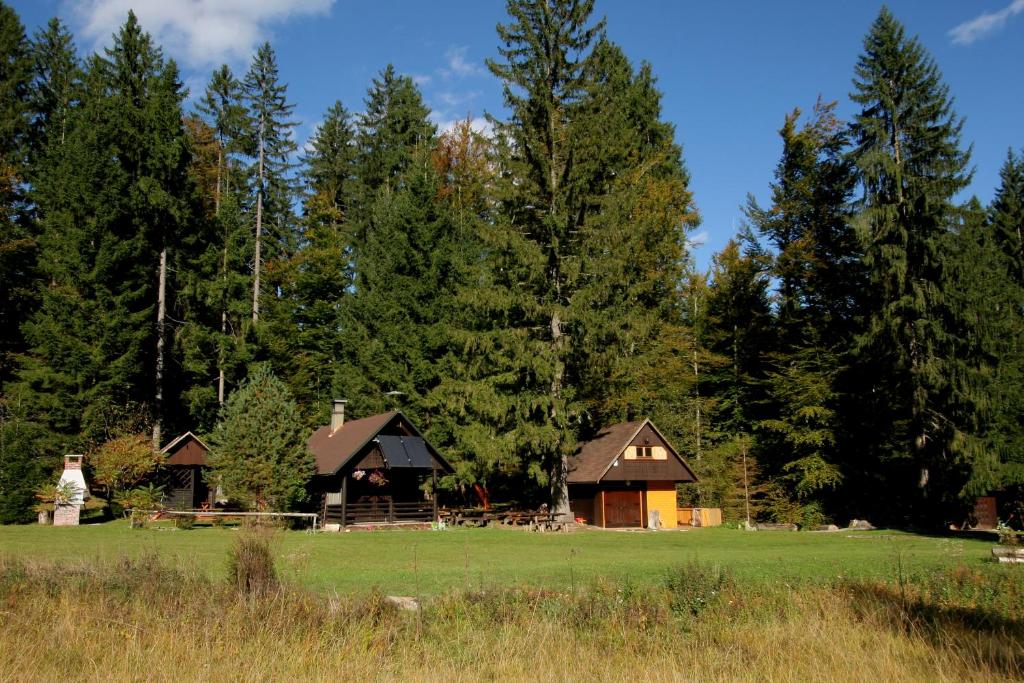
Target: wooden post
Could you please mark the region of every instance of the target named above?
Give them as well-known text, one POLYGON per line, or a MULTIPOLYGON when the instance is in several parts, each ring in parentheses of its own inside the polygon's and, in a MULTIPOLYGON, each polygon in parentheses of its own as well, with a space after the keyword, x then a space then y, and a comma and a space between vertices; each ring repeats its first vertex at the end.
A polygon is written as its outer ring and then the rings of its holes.
POLYGON ((646 528, 644 510, 644 492, 642 488, 639 492, 640 514, 640 528, 646 528))
POLYGON ((387 521, 391 523, 395 522, 394 511, 394 502, 393 491, 392 494, 388 496, 388 514, 387 521))
POLYGON ((341 528, 345 528, 347 520, 347 486, 348 476, 347 474, 343 476, 341 491, 341 528))
POLYGON ((437 485, 436 466, 432 468, 432 487, 431 491, 432 505, 432 514, 434 523, 438 521, 437 485))
POLYGON ((606 506, 605 501, 605 493, 604 489, 601 489, 600 494, 600 504, 601 526, 602 528, 606 528, 605 510, 606 506))

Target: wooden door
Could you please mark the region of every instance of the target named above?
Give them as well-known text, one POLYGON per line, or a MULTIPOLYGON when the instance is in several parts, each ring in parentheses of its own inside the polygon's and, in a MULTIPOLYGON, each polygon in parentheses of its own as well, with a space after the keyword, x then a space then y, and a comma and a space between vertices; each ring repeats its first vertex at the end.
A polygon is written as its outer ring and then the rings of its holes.
POLYGON ((640 495, 635 491, 607 491, 604 496, 605 502, 605 527, 642 527, 641 520, 640 495))

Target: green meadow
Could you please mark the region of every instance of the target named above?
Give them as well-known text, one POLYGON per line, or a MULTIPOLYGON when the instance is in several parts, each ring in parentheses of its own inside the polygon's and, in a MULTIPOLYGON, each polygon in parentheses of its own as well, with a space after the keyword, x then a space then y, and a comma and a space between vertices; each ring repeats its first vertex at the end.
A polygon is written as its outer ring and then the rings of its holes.
MULTIPOLYGON (((939 571, 961 565, 986 568, 994 541, 920 535, 896 531, 782 532, 750 532, 720 527, 714 528, 650 532, 582 529, 566 533, 538 533, 520 529, 378 530, 312 534, 299 531, 278 532, 272 543, 280 573, 291 584, 331 592, 377 589, 387 594, 437 594, 453 589, 491 589, 518 585, 562 589, 601 578, 641 586, 658 583, 668 569, 693 562, 726 568, 739 580, 780 582, 831 581, 844 578, 895 581, 901 576, 939 571)), ((155 555, 175 565, 192 567, 215 579, 225 575, 228 550, 239 531, 230 527, 183 530, 158 525, 139 530, 119 521, 75 527, 0 526, 0 555, 27 561, 87 561, 155 555)))

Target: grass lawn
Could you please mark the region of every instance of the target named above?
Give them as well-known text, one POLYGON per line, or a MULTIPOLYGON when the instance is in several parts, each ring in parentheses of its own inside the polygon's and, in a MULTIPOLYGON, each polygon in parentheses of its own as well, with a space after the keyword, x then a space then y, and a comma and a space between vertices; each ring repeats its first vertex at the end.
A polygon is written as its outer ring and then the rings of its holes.
MULTIPOLYGON (((593 530, 542 534, 516 529, 450 529, 442 532, 393 530, 365 532, 311 534, 300 532, 280 532, 275 542, 279 568, 287 580, 310 587, 341 593, 375 587, 388 594, 436 594, 451 589, 473 589, 526 584, 560 589, 602 578, 642 585, 661 581, 666 569, 693 561, 728 566, 740 580, 818 580, 825 582, 837 577, 895 579, 901 570, 906 574, 928 572, 960 564, 979 569, 989 565, 991 541, 934 537, 891 531, 818 533, 806 532, 749 532, 720 528, 654 532, 632 532, 593 530)), ((199 528, 185 531, 166 527, 132 530, 122 521, 76 527, 0 526, 0 555, 28 560, 96 560, 153 553, 179 564, 196 566, 215 578, 224 575, 228 550, 238 532, 229 528, 199 528)))

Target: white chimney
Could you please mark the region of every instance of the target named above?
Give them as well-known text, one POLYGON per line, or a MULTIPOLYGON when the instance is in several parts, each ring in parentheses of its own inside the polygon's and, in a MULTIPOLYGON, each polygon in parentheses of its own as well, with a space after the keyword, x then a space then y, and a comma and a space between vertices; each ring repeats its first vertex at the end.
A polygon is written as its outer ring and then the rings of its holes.
POLYGON ((79 521, 80 510, 85 501, 90 495, 82 471, 83 455, 77 454, 67 454, 65 458, 65 465, 57 487, 67 487, 71 494, 69 499, 63 502, 55 501, 54 520, 54 526, 69 525, 78 525, 79 521))
POLYGON ((345 406, 348 400, 336 399, 333 402, 333 406, 331 418, 330 429, 331 435, 335 434, 344 424, 345 410, 345 406))

